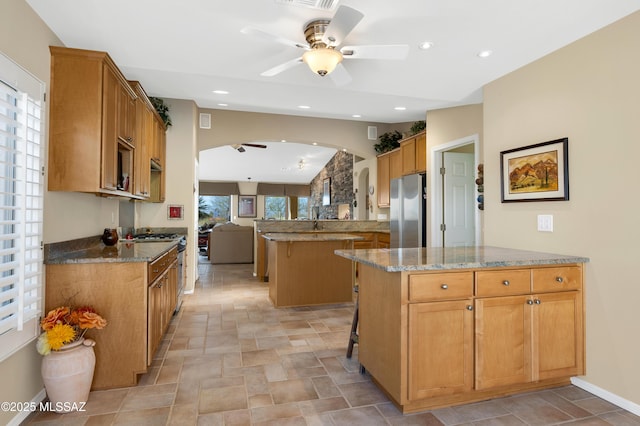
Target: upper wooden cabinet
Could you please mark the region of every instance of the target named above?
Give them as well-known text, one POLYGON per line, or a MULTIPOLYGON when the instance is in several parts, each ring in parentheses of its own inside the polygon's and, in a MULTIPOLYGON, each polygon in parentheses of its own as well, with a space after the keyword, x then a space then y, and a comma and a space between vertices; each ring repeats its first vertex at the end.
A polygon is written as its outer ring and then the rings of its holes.
POLYGON ((400 147, 391 151, 381 154, 377 158, 377 185, 378 189, 377 200, 378 207, 390 207, 390 184, 391 180, 410 174, 421 173, 426 172, 426 130, 415 135, 400 141, 400 147))
MULTIPOLYGON (((153 138, 165 139, 155 127, 155 121, 161 121, 139 84, 132 87, 106 52, 102 52, 51 46, 51 73, 48 189, 52 191, 70 191, 94 193, 100 195, 114 195, 142 199, 151 199, 149 145, 153 143, 153 138)), ((162 133, 165 127, 161 124, 162 133)))
POLYGON ((402 175, 405 175, 426 172, 426 131, 424 131, 401 141, 400 142, 400 146, 402 161, 402 175))

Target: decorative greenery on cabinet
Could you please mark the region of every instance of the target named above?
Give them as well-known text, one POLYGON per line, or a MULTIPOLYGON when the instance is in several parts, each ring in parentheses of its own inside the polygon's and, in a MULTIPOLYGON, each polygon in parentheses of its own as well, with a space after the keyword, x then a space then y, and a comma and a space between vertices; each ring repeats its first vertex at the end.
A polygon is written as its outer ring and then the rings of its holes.
POLYGON ((164 123, 166 128, 170 127, 173 124, 169 115, 169 107, 165 104, 163 99, 156 97, 149 97, 149 98, 153 105, 156 110, 162 119, 164 123))

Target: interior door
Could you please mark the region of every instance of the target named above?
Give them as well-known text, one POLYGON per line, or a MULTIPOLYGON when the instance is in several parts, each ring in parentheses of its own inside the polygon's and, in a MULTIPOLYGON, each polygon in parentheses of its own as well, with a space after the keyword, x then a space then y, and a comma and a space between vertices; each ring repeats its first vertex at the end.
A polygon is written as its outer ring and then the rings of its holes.
POLYGON ((474 153, 443 152, 443 164, 444 168, 443 185, 443 216, 444 220, 443 235, 443 246, 450 247, 475 245, 475 229, 474 204, 475 200, 474 153))

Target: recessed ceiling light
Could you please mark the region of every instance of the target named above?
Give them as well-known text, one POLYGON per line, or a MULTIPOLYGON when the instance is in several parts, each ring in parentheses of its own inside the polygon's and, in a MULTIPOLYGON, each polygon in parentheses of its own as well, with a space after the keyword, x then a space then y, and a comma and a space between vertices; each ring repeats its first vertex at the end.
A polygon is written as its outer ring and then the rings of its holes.
POLYGON ((361 115, 359 114, 354 114, 353 113, 352 118, 361 118, 361 115))
POLYGON ((281 143, 286 143, 287 142, 284 138, 283 140, 282 138, 281 143))
POLYGON ((218 94, 224 95, 229 94, 229 92, 224 90, 213 90, 213 93, 218 94))
POLYGON ((398 107, 393 108, 398 111, 402 111, 406 110, 406 107, 400 106, 396 106, 398 107))
POLYGON ((303 109, 310 109, 310 106, 304 105, 299 105, 298 108, 303 109))
POLYGON ((345 148, 342 149, 343 152, 347 152, 347 149, 345 148))
POLYGON ((219 103, 217 105, 222 107, 226 107, 229 105, 225 103, 219 103))
POLYGON ((490 56, 493 52, 490 50, 483 50, 485 51, 481 51, 476 55, 481 58, 486 58, 490 56))
POLYGON ((431 48, 432 46, 433 48, 433 43, 428 41, 425 41, 419 44, 419 48, 422 50, 426 50, 431 48))
POLYGON ((319 144, 317 142, 313 142, 312 144, 313 146, 317 146, 319 144))

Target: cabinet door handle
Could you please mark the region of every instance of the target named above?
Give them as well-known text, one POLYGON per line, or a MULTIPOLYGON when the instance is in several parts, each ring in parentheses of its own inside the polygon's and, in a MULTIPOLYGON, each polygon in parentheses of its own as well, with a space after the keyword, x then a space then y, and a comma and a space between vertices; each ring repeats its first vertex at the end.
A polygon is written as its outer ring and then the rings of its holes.
POLYGON ((448 289, 448 285, 447 284, 443 284, 439 287, 441 287, 441 289, 446 290, 448 289))
POLYGON ((525 302, 529 305, 533 305, 533 301, 529 299, 530 300, 528 300, 525 302))
POLYGON ((501 283, 505 286, 509 286, 510 284, 511 283, 507 280, 505 280, 501 283))
POLYGON ((535 304, 540 305, 541 303, 540 299, 535 299, 534 302, 535 304))
POLYGON ((471 311, 473 310, 473 306, 471 305, 467 305, 466 308, 466 310, 471 311))
POLYGON ((559 283, 563 283, 564 280, 563 277, 559 276, 558 275, 555 279, 555 281, 559 283))

